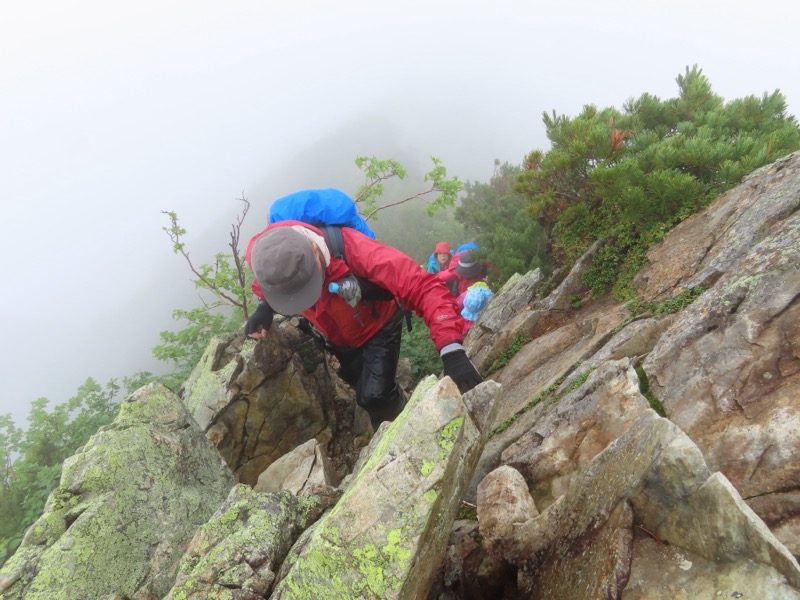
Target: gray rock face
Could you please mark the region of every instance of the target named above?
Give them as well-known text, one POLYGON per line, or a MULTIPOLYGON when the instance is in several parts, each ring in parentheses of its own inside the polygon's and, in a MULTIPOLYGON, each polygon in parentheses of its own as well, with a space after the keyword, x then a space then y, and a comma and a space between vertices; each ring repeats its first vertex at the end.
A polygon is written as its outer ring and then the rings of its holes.
POLYGON ((424 597, 444 556, 451 527, 465 487, 482 447, 483 435, 476 427, 455 386, 449 378, 437 383, 432 376, 420 384, 402 414, 391 424, 382 426, 370 448, 369 457, 351 481, 342 498, 332 510, 323 516, 312 531, 287 560, 281 580, 271 598, 275 600, 294 598, 399 598, 414 599, 424 597))
MULTIPOLYGON (((800 304, 797 300, 800 289, 800 214, 796 214, 734 264, 733 268, 719 279, 716 285, 682 313, 682 318, 664 334, 644 364, 653 391, 661 401, 668 416, 690 435, 701 448, 711 468, 723 472, 745 498, 759 498, 754 507, 767 522, 774 524, 796 519, 797 486, 800 479, 800 409, 796 400, 800 395, 800 304)), ((800 552, 800 540, 787 540, 795 552, 800 552)))
POLYGON ((486 532, 495 547, 500 547, 504 556, 519 567, 520 589, 526 597, 564 599, 573 598, 620 597, 630 577, 636 554, 633 523, 660 541, 706 559, 714 573, 716 563, 761 563, 772 573, 761 588, 748 588, 753 597, 774 597, 771 593, 788 594, 800 584, 800 568, 787 550, 744 503, 731 485, 720 473, 710 474, 696 447, 676 426, 648 410, 640 419, 592 460, 574 481, 571 489, 540 514, 513 528, 510 535, 499 535, 496 527, 498 504, 484 494, 478 515, 487 511, 488 526, 496 528, 486 532))
POLYGON ((244 338, 242 332, 212 342, 182 390, 185 404, 234 472, 239 482, 255 486, 259 476, 275 461, 298 446, 313 439, 326 447, 332 481, 337 484, 352 467, 359 449, 367 443, 372 431, 363 409, 355 405, 353 390, 342 383, 335 373, 335 364, 317 348, 312 339, 299 331, 291 320, 275 322, 266 339, 258 342, 244 338))
POLYGON ((157 598, 168 592, 172 598, 425 598, 429 600, 547 598, 800 598, 800 501, 800 245, 800 152, 766 167, 673 230, 647 255, 650 263, 636 278, 638 294, 655 309, 638 316, 608 296, 572 307, 569 298, 586 292, 581 279, 600 243, 594 245, 548 298, 536 298, 543 282, 538 271, 512 278, 471 330, 465 346, 489 380, 462 397, 449 379, 423 381, 400 418, 373 431, 328 362, 286 321, 258 343, 235 336, 213 343, 182 394, 200 429, 172 395, 160 388, 143 389, 114 422, 64 467, 62 483, 21 548, 0 573, 0 593, 5 598, 157 598), (672 314, 661 314, 669 299, 700 286, 705 290, 694 303, 672 314), (200 430, 214 443, 240 483, 220 508, 234 479, 200 430), (469 516, 476 502, 478 521, 454 520, 469 516))
POLYGON ((257 483, 253 488, 259 492, 276 492, 282 490, 288 491, 295 495, 308 494, 310 489, 315 486, 331 486, 333 482, 327 457, 324 452, 324 448, 315 439, 311 439, 285 455, 273 463, 260 475, 257 483))
MULTIPOLYGON (((687 590, 738 593, 760 597, 795 598, 799 588, 797 562, 791 553, 800 554, 800 507, 798 455, 800 332, 800 259, 800 152, 759 171, 704 211, 678 226, 648 256, 652 264, 636 279, 643 300, 658 303, 699 285, 710 288, 692 304, 676 314, 630 320, 623 306, 592 301, 570 315, 545 308, 560 306, 557 299, 533 302, 495 334, 494 340, 510 339, 535 319, 539 333, 491 376, 503 384, 495 427, 473 478, 486 548, 517 566, 522 597, 686 597, 687 590), (541 514, 507 533, 527 492, 541 514), (643 427, 650 402, 671 420, 668 436, 663 425, 643 427), (671 562, 672 583, 655 566, 654 549, 681 559, 671 562), (527 490, 521 490, 516 476, 499 486, 493 467, 514 468, 524 479, 527 490)), ((492 302, 504 303, 501 293, 492 302)))
POLYGON ((288 492, 261 494, 244 485, 238 484, 223 504, 193 538, 181 562, 180 569, 175 585, 166 597, 170 600, 187 599, 229 598, 254 599, 266 597, 275 579, 277 568, 300 533, 327 507, 314 497, 308 496, 299 499, 288 492))
POLYGON ((93 436, 82 450, 64 463, 60 486, 49 496, 44 514, 28 531, 21 547, 0 572, 0 594, 3 598, 52 599, 100 598, 112 596, 130 598, 162 598, 172 586, 179 561, 196 528, 205 522, 222 502, 235 482, 231 472, 175 395, 159 385, 153 384, 139 390, 124 403, 116 420, 93 436))

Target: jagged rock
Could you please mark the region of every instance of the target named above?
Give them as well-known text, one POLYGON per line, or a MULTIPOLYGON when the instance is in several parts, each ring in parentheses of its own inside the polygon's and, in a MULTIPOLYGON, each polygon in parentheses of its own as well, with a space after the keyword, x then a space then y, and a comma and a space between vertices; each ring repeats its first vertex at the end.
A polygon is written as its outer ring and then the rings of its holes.
POLYGON ((401 415, 393 423, 383 425, 370 447, 369 459, 353 479, 338 504, 322 517, 311 533, 296 545, 281 572, 281 580, 272 596, 273 600, 304 597, 419 598, 425 596, 444 555, 452 523, 470 473, 480 452, 485 434, 478 431, 454 384, 448 377, 439 382, 430 376, 420 384, 401 415))
MULTIPOLYGON (((775 572, 769 581, 785 580, 776 586, 748 590, 755 597, 773 597, 771 592, 788 593, 800 583, 800 568, 791 555, 741 499, 729 482, 719 473, 709 475, 698 448, 672 423, 649 410, 625 433, 604 449, 577 478, 569 493, 562 496, 538 516, 516 527, 512 535, 499 543, 507 559, 520 568, 520 590, 529 597, 565 598, 590 597, 619 597, 629 578, 631 565, 636 563, 632 526, 633 521, 658 539, 709 559, 712 573, 718 563, 740 563, 743 569, 752 562, 759 562, 775 572), (676 476, 666 475, 674 469, 676 476)), ((638 573, 638 580, 644 580, 645 574, 638 573)))
POLYGON ((490 331, 490 336, 473 337, 467 340, 467 349, 475 366, 483 372, 490 370, 496 365, 496 361, 520 338, 533 338, 562 325, 570 308, 571 297, 585 290, 585 286, 582 281, 582 276, 591 265, 591 259, 602 246, 602 242, 596 241, 576 263, 570 272, 557 288, 546 298, 534 301, 526 306, 521 303, 526 299, 530 299, 538 290, 541 284, 540 275, 535 271, 505 286, 492 300, 492 313, 478 320, 484 323, 490 322, 498 324, 501 319, 506 319, 505 325, 496 331, 490 331))
POLYGON ((539 418, 529 431, 502 453, 501 462, 520 471, 530 483, 532 495, 537 507, 542 509, 573 488, 575 479, 606 446, 628 430, 633 423, 650 407, 639 391, 639 380, 628 359, 602 363, 600 367, 584 375, 585 382, 574 390, 564 394, 555 403, 542 407, 539 418))
POLYGON ((300 499, 287 492, 263 494, 241 484, 235 487, 223 504, 193 538, 181 562, 178 576, 174 586, 167 596, 167 600, 218 599, 236 598, 240 600, 254 600, 267 597, 275 578, 275 572, 298 536, 325 508, 315 496, 304 496, 300 499))
POLYGON ((800 539, 797 535, 800 471, 800 406, 796 401, 800 394, 800 274, 796 266, 800 263, 800 214, 796 213, 731 266, 711 290, 706 292, 681 314, 681 319, 666 331, 644 363, 652 391, 661 402, 668 416, 698 444, 711 468, 723 472, 745 498, 756 500, 752 506, 769 525, 781 525, 782 541, 800 555, 800 539))
MULTIPOLYGON (((277 319, 267 339, 255 343, 238 334, 214 342, 182 394, 206 434, 243 481, 253 485, 264 470, 280 471, 286 453, 307 442, 320 462, 329 457, 333 475, 316 483, 306 480, 308 455, 276 479, 301 496, 259 494, 240 486, 210 526, 196 536, 173 597, 321 597, 466 599, 763 597, 800 599, 800 569, 790 551, 800 554, 800 417, 795 401, 800 391, 800 210, 800 152, 756 172, 700 213, 685 220, 648 253, 650 264, 634 280, 640 297, 632 306, 649 310, 638 317, 614 298, 587 299, 582 279, 599 244, 593 246, 548 298, 536 298, 543 284, 539 272, 515 276, 497 293, 464 342, 476 365, 493 379, 461 397, 450 380, 423 383, 401 418, 374 431, 349 390, 335 375, 336 366, 287 320, 277 319), (463 497, 477 501, 480 522, 452 522, 463 497), (710 288, 688 308, 667 300, 699 286, 710 288), (292 538, 327 507, 333 507, 295 541, 270 588, 274 572, 292 538), (261 537, 264 529, 281 532, 277 538, 261 537), (283 512, 278 497, 297 508, 283 512), (668 417, 658 418, 649 403, 668 417)), ((109 578, 105 564, 121 565, 119 588, 104 588, 99 598, 150 599, 172 582, 189 527, 173 532, 174 506, 145 504, 146 514, 106 514, 117 496, 124 503, 163 489, 142 476, 126 480, 96 443, 81 452, 95 462, 65 464, 65 477, 92 484, 63 483, 18 552, 0 573, 0 593, 10 598, 85 597, 70 588, 42 591, 45 562, 58 565, 47 586, 65 572, 92 569, 100 582, 109 578), (88 521, 99 515, 130 536, 89 552, 88 521), (121 489, 111 491, 95 484, 104 474, 121 489), (132 548, 132 566, 120 558, 119 547, 132 548), (132 589, 130 572, 143 573, 132 589)), ((172 407, 151 424, 135 425, 139 434, 165 453, 192 440, 193 426, 174 427, 192 419, 172 407)), ((189 460, 173 475, 185 487, 192 524, 200 525, 221 501, 200 500, 191 477, 211 478, 189 460)))
POLYGON ((498 337, 510 336, 513 332, 500 335, 506 328, 506 324, 522 310, 528 310, 528 306, 534 301, 543 281, 541 273, 538 269, 523 275, 516 273, 509 279, 492 299, 489 305, 473 325, 464 341, 464 346, 477 368, 485 368, 489 354, 495 355, 510 342, 503 339, 498 341, 498 337))
POLYGON ((627 310, 623 307, 606 303, 595 303, 585 308, 579 323, 569 323, 541 336, 522 347, 501 371, 492 377, 503 386, 502 398, 494 421, 495 429, 485 448, 467 492, 467 499, 474 501, 480 480, 489 472, 502 464, 501 457, 504 451, 521 437, 532 431, 544 408, 563 395, 568 386, 563 384, 564 380, 582 361, 586 360, 605 345, 619 323, 627 317, 627 310))
POLYGON ((318 361, 312 372, 308 372, 308 366, 290 346, 293 342, 284 328, 272 327, 269 336, 261 341, 245 340, 240 333, 212 343, 184 386, 184 401, 202 428, 209 430, 210 436, 240 482, 255 485, 260 474, 273 462, 302 443, 313 438, 325 443, 332 438, 331 428, 335 427, 334 388, 325 372, 322 355, 312 346, 303 346, 318 361))
POLYGON ((641 271, 634 280, 637 291, 646 301, 659 301, 673 297, 682 291, 696 287, 713 285, 720 275, 731 270, 732 265, 768 235, 775 225, 782 222, 800 207, 800 152, 795 152, 751 173, 736 187, 721 196, 705 210, 691 216, 668 233, 664 240, 648 252, 649 266, 641 271))
POLYGON ((800 600, 800 592, 786 585, 784 577, 774 569, 755 561, 745 560, 729 563, 710 561, 687 550, 660 542, 647 535, 636 536, 630 577, 624 591, 624 600, 661 600, 667 598, 688 600, 698 598, 747 599, 757 597, 772 600, 800 600))
POLYGON ((318 485, 333 486, 333 480, 323 446, 315 440, 311 439, 285 455, 273 463, 259 476, 258 481, 254 489, 259 492, 274 492, 285 490, 296 495, 307 493, 311 486, 318 485))
POLYGON ((516 469, 504 465, 493 471, 483 479, 478 488, 478 518, 480 522, 480 531, 485 541, 486 548, 490 551, 495 551, 511 536, 516 525, 537 517, 539 512, 529 492, 528 486, 523 477, 516 469))
POLYGON ((135 599, 162 598, 172 585, 181 555, 198 526, 205 522, 222 502, 235 482, 232 473, 174 394, 159 384, 152 384, 139 390, 124 402, 115 421, 95 434, 79 452, 64 463, 60 485, 50 495, 43 515, 29 529, 20 548, 0 572, 0 595, 6 599, 85 599, 113 596, 135 599))

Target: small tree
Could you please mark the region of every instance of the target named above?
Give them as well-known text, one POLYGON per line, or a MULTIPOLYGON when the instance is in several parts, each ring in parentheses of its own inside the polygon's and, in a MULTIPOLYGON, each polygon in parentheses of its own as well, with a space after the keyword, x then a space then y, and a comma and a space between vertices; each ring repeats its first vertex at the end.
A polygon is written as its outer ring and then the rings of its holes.
POLYGON ((377 212, 406 203, 415 199, 423 201, 427 206, 428 215, 432 217, 440 209, 454 206, 457 196, 464 187, 457 177, 448 178, 446 169, 438 158, 432 157, 433 169, 424 175, 423 181, 430 184, 427 188, 395 201, 379 205, 379 200, 384 194, 386 181, 395 178, 402 180, 407 177, 407 172, 396 160, 380 160, 373 156, 371 157, 358 157, 355 162, 357 167, 364 172, 366 181, 359 189, 354 199, 365 220, 377 219, 377 212))
MULTIPOLYGON (((170 218, 170 226, 162 228, 173 243, 173 252, 183 256, 193 276, 192 280, 197 288, 211 292, 212 300, 208 301, 201 295, 203 306, 201 310, 210 311, 225 306, 240 310, 245 321, 248 317, 251 299, 250 285, 253 279, 244 263, 244 258, 239 248, 241 227, 249 211, 250 203, 245 197, 238 199, 245 205, 231 227, 229 246, 231 253, 217 253, 213 264, 195 265, 191 258, 183 240, 187 231, 179 225, 177 213, 173 211, 161 211, 170 218)), ((185 318, 185 313, 179 316, 185 318)))
POLYGON ((63 461, 74 454, 100 427, 111 422, 117 413, 119 404, 117 398, 120 388, 113 379, 103 387, 90 377, 78 389, 75 395, 67 401, 48 409, 49 401, 45 398, 35 399, 28 417, 28 428, 24 431, 16 427, 10 415, 0 415, 0 520, 0 565, 18 548, 26 529, 40 516, 48 496, 58 483, 63 461))
POLYGON ((498 279, 503 282, 515 273, 524 273, 537 267, 547 273, 551 270, 547 248, 547 237, 542 226, 530 215, 526 198, 514 189, 517 178, 522 171, 521 167, 496 161, 494 174, 488 183, 466 183, 466 196, 455 210, 455 217, 470 231, 475 232, 475 239, 480 245, 486 257, 499 271, 498 279))
POLYGON ((630 283, 634 274, 644 265, 646 250, 661 239, 668 230, 738 182, 752 170, 800 148, 800 129, 794 117, 787 116, 785 100, 778 90, 759 99, 752 96, 726 103, 714 93, 708 80, 696 66, 677 77, 679 96, 664 102, 649 94, 627 101, 622 110, 586 105, 578 116, 571 119, 555 113, 543 116, 552 148, 547 154, 534 150, 525 160, 526 170, 518 176, 515 189, 526 197, 532 214, 536 216, 550 238, 557 263, 570 265, 598 238, 606 241, 604 248, 596 254, 584 280, 595 295, 604 293, 611 285, 617 299, 627 299, 634 293, 630 283))

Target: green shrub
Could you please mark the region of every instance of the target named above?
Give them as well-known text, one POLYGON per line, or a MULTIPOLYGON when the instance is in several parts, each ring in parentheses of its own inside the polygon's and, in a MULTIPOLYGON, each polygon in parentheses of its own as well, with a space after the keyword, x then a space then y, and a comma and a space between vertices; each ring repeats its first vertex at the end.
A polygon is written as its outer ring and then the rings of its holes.
MULTIPOLYGON (((605 247, 597 253, 583 279, 595 298, 610 289, 619 301, 631 299, 635 294, 631 282, 636 272, 646 263, 646 250, 659 241, 667 230, 707 205, 721 193, 735 186, 750 172, 800 148, 800 128, 795 118, 787 114, 786 100, 779 91, 759 97, 751 96, 726 103, 714 93, 708 80, 696 66, 677 77, 679 95, 665 101, 646 93, 625 103, 621 110, 611 107, 600 109, 588 103, 577 117, 544 113, 543 118, 552 147, 546 154, 536 149, 526 159, 526 169, 515 176, 514 191, 527 199, 529 217, 542 225, 552 244, 554 263, 559 267, 572 265, 596 240, 605 240, 605 247)), ((512 227, 523 228, 523 223, 510 222, 512 227)))

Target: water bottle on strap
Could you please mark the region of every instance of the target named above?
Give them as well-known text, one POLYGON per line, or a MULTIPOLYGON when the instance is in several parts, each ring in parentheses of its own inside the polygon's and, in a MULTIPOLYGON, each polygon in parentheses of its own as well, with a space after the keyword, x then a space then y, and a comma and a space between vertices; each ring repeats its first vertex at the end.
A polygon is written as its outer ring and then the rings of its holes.
POLYGON ((353 275, 349 275, 349 276, 337 282, 332 282, 328 285, 328 289, 331 293, 335 293, 344 299, 347 304, 354 308, 361 299, 361 289, 357 280, 353 275))

